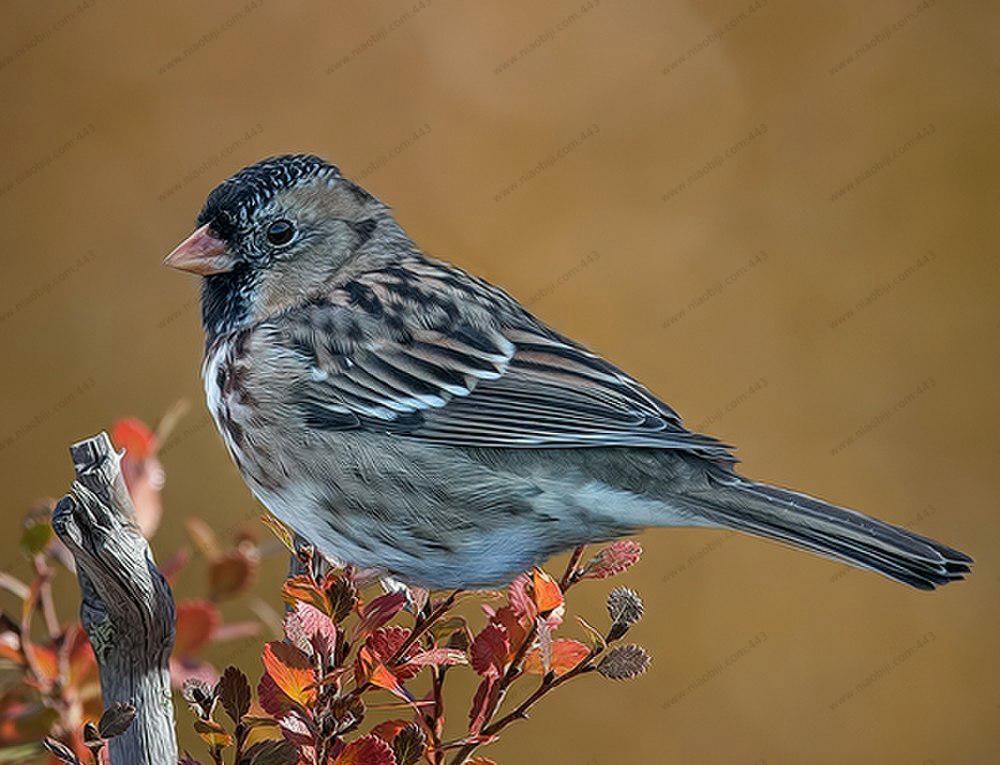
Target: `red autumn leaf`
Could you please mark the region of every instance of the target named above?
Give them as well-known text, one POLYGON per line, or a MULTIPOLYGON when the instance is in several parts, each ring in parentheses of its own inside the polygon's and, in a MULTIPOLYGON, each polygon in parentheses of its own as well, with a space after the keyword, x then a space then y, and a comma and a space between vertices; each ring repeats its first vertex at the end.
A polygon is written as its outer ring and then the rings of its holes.
MULTIPOLYGON (((376 629, 365 639, 365 645, 374 664, 379 662, 387 666, 410 634, 410 629, 398 626, 376 629)), ((404 682, 419 673, 421 667, 411 665, 406 660, 390 669, 400 682, 404 682)), ((361 666, 359 654, 355 669, 355 678, 366 677, 370 669, 361 666)), ((414 656, 420 652, 420 646, 416 643, 410 645, 403 658, 408 658, 414 656)))
POLYGON ((24 660, 19 646, 19 642, 15 645, 10 643, 5 638, 0 638, 0 659, 10 662, 17 665, 24 665, 24 660))
POLYGON ((384 625, 405 607, 408 599, 406 593, 402 591, 398 591, 385 594, 376 598, 365 605, 361 611, 361 620, 356 630, 356 635, 364 635, 384 625))
POLYGON ((497 677, 487 675, 480 684, 475 694, 469 715, 470 724, 469 729, 470 733, 478 734, 486 721, 487 711, 499 686, 497 677))
POLYGON ((527 623, 531 623, 537 614, 537 610, 532 595, 533 586, 531 577, 526 573, 521 573, 510 584, 507 591, 509 606, 515 616, 527 623))
POLYGON ((315 701, 316 695, 315 678, 312 664, 308 655, 288 643, 273 641, 266 644, 262 656, 263 665, 280 690, 295 702, 307 707, 315 701))
POLYGON ((133 459, 142 460, 156 453, 158 446, 156 437, 147 425, 137 418, 125 418, 116 422, 112 427, 111 438, 115 447, 119 449, 124 448, 133 459))
POLYGON ((546 613, 554 610, 563 605, 564 600, 563 595, 558 583, 549 575, 540 568, 535 567, 532 572, 533 594, 533 601, 539 613, 546 613))
POLYGON ((259 558, 253 545, 248 545, 246 549, 242 545, 224 554, 209 564, 209 580, 210 596, 215 602, 238 595, 250 588, 254 581, 259 567, 259 558))
POLYGON ((374 655, 371 648, 365 644, 358 652, 355 663, 355 675, 356 681, 359 685, 365 682, 370 683, 375 686, 387 690, 407 702, 412 702, 412 698, 400 681, 396 674, 386 666, 378 656, 374 655))
POLYGON ((366 645, 359 650, 356 662, 356 677, 359 683, 367 682, 376 687, 387 690, 408 703, 413 703, 413 699, 394 673, 376 657, 372 655, 371 651, 366 645))
POLYGON ((217 607, 212 603, 201 600, 185 600, 176 605, 176 630, 174 654, 178 656, 189 656, 195 654, 212 640, 221 622, 221 616, 217 607))
POLYGON ((277 720, 293 709, 292 701, 278 686, 274 679, 265 672, 258 683, 257 694, 260 706, 266 713, 277 720))
POLYGON ((490 623, 475 637, 470 647, 470 656, 473 669, 480 675, 496 678, 501 674, 510 650, 510 645, 505 629, 494 623, 490 623))
POLYGON ((633 540, 620 540, 601 549, 582 569, 581 578, 600 579, 607 578, 622 573, 633 565, 640 559, 642 552, 641 544, 633 540))
POLYGON ((95 656, 88 638, 82 627, 79 623, 75 623, 68 628, 64 641, 63 648, 68 658, 69 668, 69 686, 80 688, 88 678, 96 675, 97 665, 95 656))
POLYGON ((511 658, 527 636, 527 628, 524 622, 518 618, 512 606, 505 606, 495 610, 489 621, 505 629, 509 645, 507 659, 511 658))
POLYGON ((297 601, 292 610, 289 610, 284 619, 284 633, 290 642, 304 652, 314 656, 317 651, 328 658, 336 641, 337 629, 331 618, 317 608, 305 602, 297 601))
POLYGON ((348 744, 333 761, 333 765, 395 765, 395 758, 391 748, 387 742, 374 735, 367 735, 348 744))
POLYGON ((156 455, 159 445, 156 437, 142 421, 134 418, 119 420, 112 428, 112 439, 115 447, 126 450, 121 463, 121 469, 135 509, 137 522, 143 535, 147 538, 152 537, 159 525, 163 513, 161 493, 164 482, 164 471, 156 455))
POLYGON ((298 575, 285 580, 282 589, 282 595, 284 602, 293 608, 297 602, 304 602, 316 608, 325 614, 332 615, 330 603, 325 593, 314 585, 307 575, 298 575))
POLYGON ((381 722, 372 729, 371 734, 377 736, 389 744, 401 730, 407 727, 410 723, 404 720, 396 719, 381 722))
MULTIPOLYGON (((586 645, 578 641, 570 639, 557 639, 552 642, 549 668, 557 676, 564 674, 575 667, 589 654, 590 650, 586 645)), ((536 648, 531 650, 526 654, 523 666, 525 673, 544 675, 546 673, 540 650, 536 648)))

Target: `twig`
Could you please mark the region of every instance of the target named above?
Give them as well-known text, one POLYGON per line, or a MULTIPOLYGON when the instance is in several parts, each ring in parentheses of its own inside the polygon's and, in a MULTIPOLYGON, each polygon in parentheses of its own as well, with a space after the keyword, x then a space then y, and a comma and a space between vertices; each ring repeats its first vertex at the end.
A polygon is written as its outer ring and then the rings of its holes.
POLYGON ((427 720, 427 727, 430 733, 432 751, 435 765, 441 765, 444 761, 444 752, 442 748, 441 735, 444 711, 443 688, 444 677, 447 667, 441 667, 429 666, 432 682, 432 696, 434 704, 432 711, 427 720))
MULTIPOLYGON (((462 590, 458 589, 452 592, 439 606, 435 608, 427 618, 422 621, 418 620, 410 634, 385 665, 391 668, 402 662, 409 647, 451 608, 462 590)), ((365 681, 351 691, 350 696, 357 697, 361 695, 371 687, 370 681, 365 681)))
POLYGON ((30 591, 29 586, 12 575, 6 572, 0 571, 0 588, 9 592, 22 601, 29 597, 30 591))
POLYGON ((547 676, 536 690, 513 710, 502 718, 485 727, 482 732, 482 736, 489 737, 495 735, 508 725, 516 720, 528 718, 526 712, 545 695, 557 687, 577 676, 594 670, 592 660, 604 650, 596 647, 591 653, 574 668, 559 676, 547 676))
MULTIPOLYGON (((541 686, 527 700, 527 707, 524 702, 508 715, 500 720, 504 724, 497 729, 490 721, 502 703, 511 684, 522 674, 521 665, 537 634, 537 620, 531 627, 499 682, 495 699, 488 709, 484 718, 486 723, 479 733, 487 737, 524 714, 527 709, 550 690, 583 671, 582 666, 593 657, 589 656, 581 664, 548 684, 544 680, 541 686)), ((576 569, 586 547, 581 545, 575 548, 569 560, 559 585, 563 595, 579 579, 575 579, 576 569)), ((452 760, 450 765, 462 765, 480 744, 468 743, 463 746, 452 760)))
POLYGON ((45 562, 41 555, 33 555, 33 563, 36 575, 40 579, 39 600, 45 622, 47 632, 50 638, 55 638, 61 630, 60 622, 56 613, 52 592, 51 581, 53 573, 51 569, 45 562))
POLYGON ((560 583, 560 587, 564 594, 570 587, 578 581, 577 576, 577 566, 585 550, 585 545, 581 545, 574 548, 560 583))
POLYGON ((404 641, 390 659, 387 666, 391 667, 398 663, 405 655, 410 646, 418 639, 453 606, 461 590, 456 589, 430 613, 425 620, 418 620, 410 634, 404 641))

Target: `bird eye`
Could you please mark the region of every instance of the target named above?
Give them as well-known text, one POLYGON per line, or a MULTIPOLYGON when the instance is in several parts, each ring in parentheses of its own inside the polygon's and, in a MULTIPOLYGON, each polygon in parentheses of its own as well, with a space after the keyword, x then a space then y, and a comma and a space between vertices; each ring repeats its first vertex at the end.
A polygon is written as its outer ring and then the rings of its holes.
POLYGON ((282 219, 273 222, 269 225, 266 231, 266 238, 270 244, 278 246, 286 244, 293 238, 294 232, 294 226, 289 220, 282 219))

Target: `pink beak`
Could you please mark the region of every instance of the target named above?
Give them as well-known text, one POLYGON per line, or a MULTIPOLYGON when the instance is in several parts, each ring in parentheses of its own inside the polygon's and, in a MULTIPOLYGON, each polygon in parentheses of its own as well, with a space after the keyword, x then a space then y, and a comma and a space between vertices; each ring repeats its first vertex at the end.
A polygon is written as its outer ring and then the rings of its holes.
POLYGON ((205 224, 197 229, 164 259, 164 265, 204 276, 232 271, 236 260, 228 253, 225 243, 210 232, 209 228, 210 224, 205 224))

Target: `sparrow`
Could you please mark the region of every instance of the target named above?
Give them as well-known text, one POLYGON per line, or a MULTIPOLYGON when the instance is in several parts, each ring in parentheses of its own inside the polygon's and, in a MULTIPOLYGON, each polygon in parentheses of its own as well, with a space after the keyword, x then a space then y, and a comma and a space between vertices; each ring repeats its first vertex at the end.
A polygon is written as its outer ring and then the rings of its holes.
POLYGON ((674 410, 621 369, 544 324, 504 291, 448 263, 427 257, 410 239, 384 204, 317 155, 285 155, 265 159, 236 173, 209 193, 192 234, 167 256, 165 265, 200 275, 205 354, 202 372, 209 410, 232 458, 253 494, 275 515, 331 559, 429 589, 495 587, 566 549, 634 534, 646 527, 691 526, 740 530, 875 571, 917 588, 932 589, 968 574, 972 558, 931 539, 804 494, 741 477, 730 446, 685 428, 674 410))

